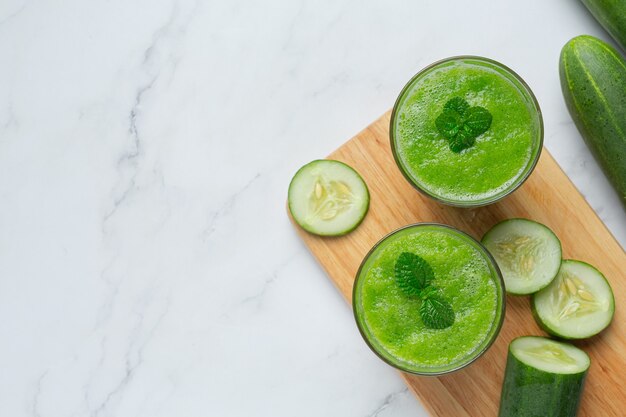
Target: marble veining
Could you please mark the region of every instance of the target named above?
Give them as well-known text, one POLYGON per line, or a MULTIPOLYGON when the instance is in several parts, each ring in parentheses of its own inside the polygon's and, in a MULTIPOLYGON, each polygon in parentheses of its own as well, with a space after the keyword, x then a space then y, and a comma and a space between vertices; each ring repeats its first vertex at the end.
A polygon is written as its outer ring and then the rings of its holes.
POLYGON ((360 339, 349 308, 297 237, 285 214, 286 189, 292 174, 306 161, 325 156, 389 108, 406 80, 424 65, 452 54, 479 54, 503 61, 521 74, 535 91, 544 112, 547 147, 622 245, 626 245, 626 214, 570 119, 561 96, 556 64, 560 47, 575 34, 588 33, 608 39, 581 4, 565 0, 517 2, 429 2, 352 2, 165 0, 156 2, 111 0, 107 2, 3 0, 0 6, 0 317, 0 415, 49 417, 162 416, 426 416, 424 410, 394 371, 377 359, 360 339))

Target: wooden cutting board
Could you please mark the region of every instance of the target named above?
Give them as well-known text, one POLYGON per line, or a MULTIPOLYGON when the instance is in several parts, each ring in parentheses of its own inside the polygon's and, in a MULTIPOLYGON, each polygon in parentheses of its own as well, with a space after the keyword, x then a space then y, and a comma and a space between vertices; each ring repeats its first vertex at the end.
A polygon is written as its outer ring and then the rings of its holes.
MULTIPOLYGON (((355 168, 365 180, 371 193, 370 209, 363 223, 353 232, 346 236, 333 238, 313 236, 296 226, 299 234, 347 301, 351 303, 351 291, 356 272, 365 254, 383 236, 399 227, 415 222, 438 222, 451 225, 479 239, 492 226, 503 219, 518 217, 533 219, 550 227, 562 241, 564 258, 579 259, 595 265, 606 275, 615 292, 616 308, 614 321, 608 329, 591 340, 575 343, 591 356, 592 362, 583 397, 580 416, 626 416, 626 310, 623 306, 626 290, 626 254, 545 148, 534 172, 523 186, 499 203, 476 209, 461 209, 441 205, 423 196, 410 186, 396 167, 390 148, 388 133, 390 113, 386 114, 327 157, 345 162, 355 168)), ((502 330, 495 343, 483 357, 463 370, 442 377, 423 377, 401 374, 407 384, 431 415, 444 417, 497 416, 508 343, 519 335, 543 335, 531 315, 528 297, 507 296, 506 317, 502 330)))

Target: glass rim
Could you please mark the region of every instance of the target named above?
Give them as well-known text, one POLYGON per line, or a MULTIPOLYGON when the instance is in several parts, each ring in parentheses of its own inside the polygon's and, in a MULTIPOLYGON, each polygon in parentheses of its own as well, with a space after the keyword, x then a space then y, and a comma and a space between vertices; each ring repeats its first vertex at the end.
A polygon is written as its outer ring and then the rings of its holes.
POLYGON ((543 117, 541 109, 537 99, 530 87, 519 74, 507 66, 493 59, 475 55, 458 55, 438 60, 419 70, 405 85, 400 92, 395 102, 391 113, 389 131, 390 144, 393 156, 397 166, 407 181, 420 193, 442 204, 450 206, 465 208, 481 207, 494 203, 503 199, 515 191, 525 183, 536 167, 542 153, 544 140, 544 128, 543 117), (536 110, 538 121, 538 139, 536 145, 532 148, 537 150, 530 163, 526 165, 524 173, 502 193, 481 200, 471 201, 451 200, 443 198, 427 190, 421 185, 416 182, 406 171, 395 147, 395 123, 394 123, 400 102, 414 81, 435 67, 448 62, 459 60, 471 60, 482 61, 496 66, 507 72, 517 81, 521 84, 530 99, 536 110))
POLYGON ((403 226, 388 233, 376 242, 364 257, 357 271, 353 285, 351 302, 352 306, 353 314, 358 330, 366 344, 373 353, 390 366, 400 371, 410 374, 422 376, 440 376, 458 371, 468 366, 483 356, 496 340, 503 326, 506 310, 506 293, 504 279, 495 259, 482 243, 467 233, 449 225, 435 222, 419 222, 403 226), (356 297, 358 282, 360 281, 361 273, 367 261, 377 248, 386 240, 396 234, 404 230, 416 227, 422 227, 425 226, 432 226, 445 228, 459 234, 468 239, 478 247, 484 255, 495 273, 493 279, 496 284, 498 298, 502 301, 496 312, 500 314, 495 325, 489 332, 493 332, 489 337, 486 344, 480 349, 473 353, 469 360, 462 362, 451 368, 433 372, 426 372, 413 370, 399 363, 394 363, 391 359, 384 356, 374 345, 369 339, 358 318, 356 302, 356 297))

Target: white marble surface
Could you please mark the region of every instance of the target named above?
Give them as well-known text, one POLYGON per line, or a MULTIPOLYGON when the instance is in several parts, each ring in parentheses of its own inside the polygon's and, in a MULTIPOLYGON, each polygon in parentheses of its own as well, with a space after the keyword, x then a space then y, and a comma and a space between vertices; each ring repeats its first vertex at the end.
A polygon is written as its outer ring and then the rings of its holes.
POLYGON ((115 0, 103 1, 3 0, 0 4, 0 318, 0 415, 13 417, 126 416, 356 416, 418 416, 426 414, 395 373, 369 352, 357 332, 349 309, 294 233, 285 215, 284 202, 289 178, 300 165, 330 152, 391 106, 402 85, 413 73, 434 60, 457 54, 479 54, 500 60, 519 72, 534 90, 544 110, 547 146, 622 244, 626 246, 626 215, 569 118, 559 88, 557 62, 560 47, 575 34, 588 33, 608 38, 576 0, 482 1, 257 1, 115 0))

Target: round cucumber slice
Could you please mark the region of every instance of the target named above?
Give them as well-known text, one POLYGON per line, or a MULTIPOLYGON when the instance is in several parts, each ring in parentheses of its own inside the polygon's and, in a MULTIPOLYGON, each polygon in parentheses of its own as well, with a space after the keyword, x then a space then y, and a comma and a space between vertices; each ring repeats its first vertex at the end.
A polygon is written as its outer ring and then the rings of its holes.
POLYGON ((532 416, 575 417, 577 413, 585 380, 590 364, 590 358, 585 352, 572 345, 551 340, 543 337, 525 336, 513 340, 509 346, 507 362, 502 390, 499 412, 499 417, 527 417, 532 416))
POLYGON ((580 261, 570 260, 564 260, 557 276, 549 286, 535 294, 532 298, 532 311, 539 325, 550 334, 567 339, 583 339, 596 335, 609 325, 614 315, 614 295, 608 282, 601 272, 589 264, 580 261))
POLYGON ((507 293, 518 295, 525 295, 534 293, 550 284, 558 272, 560 266, 562 253, 560 241, 552 231, 544 225, 527 219, 510 219, 498 223, 485 234, 482 240, 483 245, 488 249, 495 259, 502 273, 507 293))
POLYGON ((315 160, 305 165, 297 171, 290 184, 288 194, 288 201, 289 209, 294 219, 302 228, 311 233, 324 236, 336 236, 346 234, 352 231, 362 222, 369 208, 369 191, 363 179, 354 169, 344 163, 333 160, 315 160))
POLYGON ((516 339, 511 342, 510 349, 511 353, 520 361, 525 364, 539 370, 555 374, 575 374, 583 372, 589 368, 590 362, 589 356, 582 350, 568 343, 559 342, 544 337, 534 336, 524 336, 516 339))

